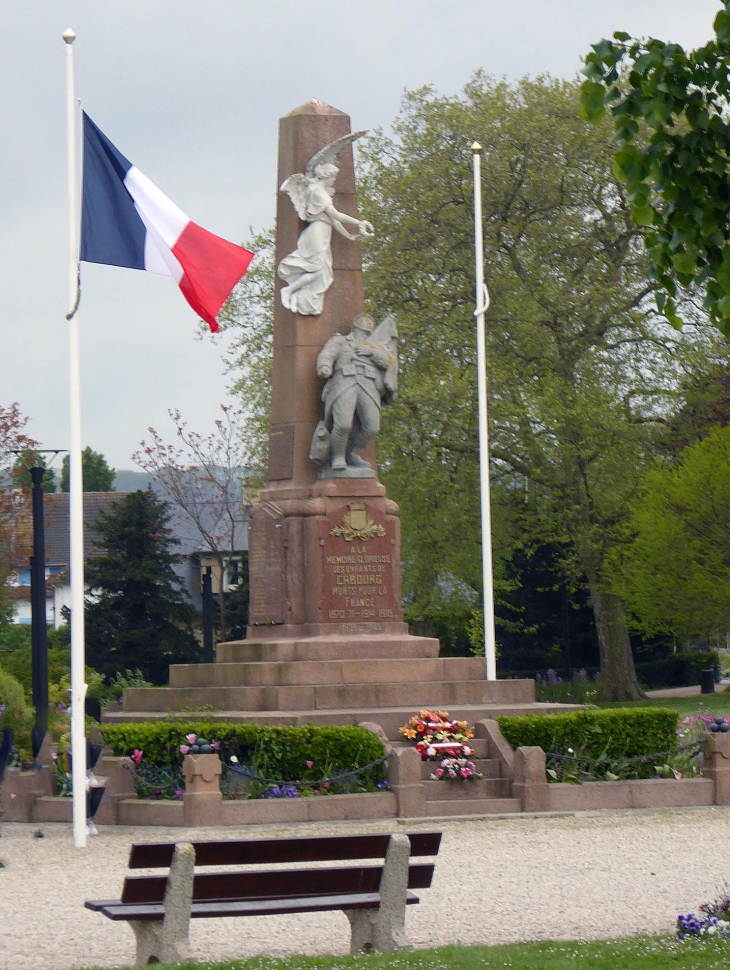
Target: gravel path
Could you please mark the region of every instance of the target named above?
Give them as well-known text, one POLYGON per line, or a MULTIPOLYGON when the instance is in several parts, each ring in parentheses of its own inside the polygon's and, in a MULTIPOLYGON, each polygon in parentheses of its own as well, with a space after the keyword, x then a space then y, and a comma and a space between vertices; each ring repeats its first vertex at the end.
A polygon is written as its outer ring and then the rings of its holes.
MULTIPOLYGON (((408 909, 407 930, 415 947, 456 943, 497 943, 550 938, 595 938, 671 931, 676 915, 712 897, 730 875, 730 808, 701 808, 566 815, 501 817, 484 821, 453 821, 442 825, 408 826, 443 829, 444 837, 432 889, 421 892, 422 904, 408 909)), ((133 934, 125 923, 114 923, 83 908, 85 898, 119 897, 131 842, 242 836, 242 831, 234 828, 188 831, 181 829, 107 827, 82 850, 74 849, 69 825, 43 824, 44 838, 35 838, 36 826, 14 823, 0 827, 0 970, 66 970, 93 965, 112 968, 133 963, 133 934)), ((348 922, 341 912, 297 916, 193 921, 191 931, 192 955, 198 960, 217 960, 260 954, 348 952, 348 922)), ((257 827, 248 837, 347 833, 402 828, 392 823, 372 823, 257 827)))

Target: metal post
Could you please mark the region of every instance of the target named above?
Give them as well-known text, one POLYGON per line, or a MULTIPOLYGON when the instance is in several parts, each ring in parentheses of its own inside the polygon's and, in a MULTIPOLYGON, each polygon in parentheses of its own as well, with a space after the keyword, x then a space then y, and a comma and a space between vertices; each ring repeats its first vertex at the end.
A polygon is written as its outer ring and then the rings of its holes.
POLYGON ((83 503, 81 440, 79 338, 79 316, 73 312, 77 301, 79 254, 76 149, 76 107, 73 53, 75 33, 67 27, 62 36, 66 46, 68 203, 69 283, 69 308, 72 313, 69 325, 70 429, 69 469, 71 606, 73 621, 71 632, 71 732, 73 804, 73 834, 76 847, 86 847, 86 773, 85 700, 87 686, 85 681, 84 618, 83 503))
POLYGON ((213 612, 213 605, 212 582, 211 567, 207 566, 204 570, 202 580, 202 615, 203 637, 203 659, 205 663, 214 663, 213 612))
POLYGON ((35 721, 32 733, 32 749, 33 759, 37 758, 47 731, 48 721, 48 676, 45 565, 44 509, 42 483, 45 473, 45 467, 34 466, 30 471, 32 481, 33 553, 31 560, 31 633, 32 655, 32 699, 35 710, 35 721))
POLYGON ((481 184, 480 162, 482 146, 475 141, 471 146, 473 160, 476 288, 477 354, 478 412, 480 469, 480 481, 483 593, 484 611, 484 633, 487 680, 496 680, 496 640, 495 633, 492 558, 487 404, 486 348, 485 341, 485 312, 489 305, 488 291, 484 283, 481 184))

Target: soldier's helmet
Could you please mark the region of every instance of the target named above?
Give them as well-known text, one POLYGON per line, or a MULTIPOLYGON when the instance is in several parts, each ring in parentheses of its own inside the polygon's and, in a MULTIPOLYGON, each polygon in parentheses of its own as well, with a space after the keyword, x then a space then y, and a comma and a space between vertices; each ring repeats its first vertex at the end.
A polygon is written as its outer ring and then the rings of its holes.
POLYGON ((353 320, 352 328, 367 332, 368 333, 372 333, 375 328, 375 321, 369 314, 361 313, 353 320))

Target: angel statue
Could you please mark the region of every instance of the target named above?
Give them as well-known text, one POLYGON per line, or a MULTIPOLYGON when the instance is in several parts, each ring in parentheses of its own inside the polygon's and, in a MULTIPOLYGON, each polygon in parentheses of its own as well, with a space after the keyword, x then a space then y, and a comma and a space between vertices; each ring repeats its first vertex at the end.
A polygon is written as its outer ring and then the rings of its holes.
POLYGON ((277 275, 287 283, 281 292, 282 305, 291 311, 303 315, 319 315, 322 311, 324 295, 333 282, 331 243, 332 228, 350 240, 374 235, 372 224, 339 212, 331 202, 335 193, 334 184, 339 170, 336 164, 342 149, 367 132, 360 131, 340 137, 317 152, 307 163, 304 174, 293 174, 282 183, 281 190, 287 192, 300 219, 309 223, 299 236, 296 250, 281 260, 277 275), (357 226, 357 235, 347 232, 346 225, 357 226))
POLYGON ((377 326, 370 315, 362 313, 355 317, 349 335, 336 333, 326 343, 317 358, 317 376, 326 381, 323 388, 324 420, 318 423, 312 439, 310 458, 320 466, 319 477, 375 477, 375 470, 362 456, 362 451, 379 432, 381 405, 391 403, 397 395, 397 331, 395 319, 390 315, 377 326))

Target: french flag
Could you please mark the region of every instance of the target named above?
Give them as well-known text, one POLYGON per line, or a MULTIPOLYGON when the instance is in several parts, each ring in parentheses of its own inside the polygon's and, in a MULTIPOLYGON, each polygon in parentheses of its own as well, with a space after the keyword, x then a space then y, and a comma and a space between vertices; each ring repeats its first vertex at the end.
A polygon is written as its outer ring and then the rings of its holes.
POLYGON ((219 332, 216 315, 253 259, 253 253, 205 230, 194 223, 145 176, 123 156, 84 111, 83 116, 84 144, 82 216, 80 257, 82 261, 127 267, 173 277, 190 306, 207 322, 212 332, 219 332))

